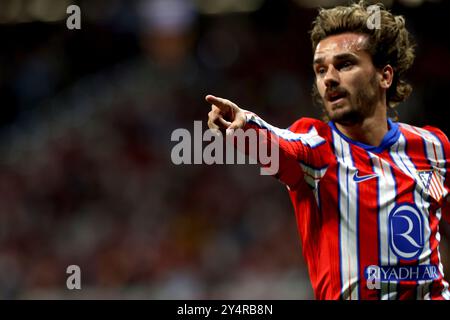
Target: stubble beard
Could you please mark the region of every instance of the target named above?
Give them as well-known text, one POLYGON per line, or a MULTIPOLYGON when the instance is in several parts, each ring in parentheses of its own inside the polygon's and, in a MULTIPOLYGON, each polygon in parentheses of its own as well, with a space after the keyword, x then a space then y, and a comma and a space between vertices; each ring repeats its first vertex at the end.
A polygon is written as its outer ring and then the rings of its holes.
MULTIPOLYGON (((354 97, 348 93, 346 97, 347 101, 347 106, 345 106, 346 110, 341 112, 329 111, 326 107, 324 109, 328 119, 336 123, 346 126, 354 125, 360 123, 365 119, 373 115, 375 111, 378 102, 377 87, 377 81, 375 73, 367 85, 357 88, 356 93, 354 97)), ((328 102, 323 100, 324 104, 328 102)))

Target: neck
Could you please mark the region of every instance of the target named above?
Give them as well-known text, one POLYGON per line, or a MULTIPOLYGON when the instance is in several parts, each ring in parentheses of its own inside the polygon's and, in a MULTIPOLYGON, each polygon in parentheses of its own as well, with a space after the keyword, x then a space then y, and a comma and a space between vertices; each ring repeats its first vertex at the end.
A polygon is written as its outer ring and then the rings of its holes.
POLYGON ((346 125, 335 123, 336 127, 346 136, 351 139, 368 145, 375 146, 379 146, 389 129, 388 127, 386 111, 381 108, 377 108, 382 112, 377 112, 372 116, 366 118, 360 122, 356 123, 357 124, 346 125))

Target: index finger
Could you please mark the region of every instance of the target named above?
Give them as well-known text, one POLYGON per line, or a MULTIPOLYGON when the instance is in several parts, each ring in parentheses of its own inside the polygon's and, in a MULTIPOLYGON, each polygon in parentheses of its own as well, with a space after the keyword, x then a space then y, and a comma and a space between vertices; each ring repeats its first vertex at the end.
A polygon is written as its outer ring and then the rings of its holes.
POLYGON ((205 98, 206 101, 216 106, 223 111, 226 111, 231 107, 229 101, 225 99, 213 96, 214 95, 207 95, 205 98))

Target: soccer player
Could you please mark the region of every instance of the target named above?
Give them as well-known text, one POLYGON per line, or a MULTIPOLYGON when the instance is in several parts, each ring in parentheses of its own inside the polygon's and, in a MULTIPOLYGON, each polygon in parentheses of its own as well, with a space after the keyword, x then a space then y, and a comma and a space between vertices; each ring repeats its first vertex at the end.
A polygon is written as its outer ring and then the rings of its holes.
POLYGON ((226 130, 228 135, 237 129, 265 131, 265 141, 276 141, 280 151, 280 167, 276 176, 287 186, 294 208, 304 256, 316 299, 450 299, 448 284, 445 280, 439 250, 440 235, 438 226, 442 217, 450 223, 450 207, 447 203, 450 186, 450 142, 440 129, 429 126, 421 128, 391 120, 387 112, 408 97, 412 88, 402 79, 414 60, 414 51, 403 17, 394 15, 381 6, 379 28, 370 27, 368 20, 371 16, 366 4, 361 3, 320 10, 313 24, 311 35, 314 57, 315 91, 322 103, 326 119, 324 121, 308 118, 300 118, 288 129, 279 129, 267 123, 255 114, 240 108, 231 101, 210 95, 205 98, 213 106, 208 115, 208 126, 212 129, 226 130))

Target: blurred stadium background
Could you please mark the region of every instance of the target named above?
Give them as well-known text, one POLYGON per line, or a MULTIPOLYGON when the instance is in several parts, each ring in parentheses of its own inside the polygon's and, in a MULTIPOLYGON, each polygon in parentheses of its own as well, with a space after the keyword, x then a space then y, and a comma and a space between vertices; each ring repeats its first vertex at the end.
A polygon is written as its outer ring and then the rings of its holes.
MULTIPOLYGON (((171 134, 175 128, 193 129, 193 120, 206 120, 209 107, 202 98, 208 93, 228 97, 278 126, 286 127, 298 117, 321 115, 311 104, 312 58, 308 32, 318 4, 326 7, 347 2, 328 0, 161 0, 136 1, 0 0, 0 151, 0 298, 7 299, 132 299, 312 299, 312 294, 298 239, 293 211, 286 190, 274 179, 260 176, 257 166, 192 165, 176 166, 170 162, 171 134), (81 266, 82 289, 71 291, 66 288, 66 267, 73 264, 81 266), (67 30, 66 9, 72 3, 81 7, 81 30, 67 30)), ((434 124, 450 135, 448 99, 450 72, 449 1, 401 0, 383 2, 397 14, 403 14, 418 44, 416 62, 409 77, 415 88, 411 98, 399 108, 400 120, 417 125, 434 124)), ((448 226, 443 225, 442 255, 449 273, 448 226)))

